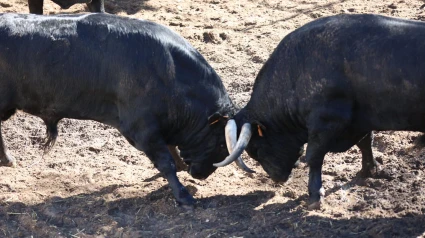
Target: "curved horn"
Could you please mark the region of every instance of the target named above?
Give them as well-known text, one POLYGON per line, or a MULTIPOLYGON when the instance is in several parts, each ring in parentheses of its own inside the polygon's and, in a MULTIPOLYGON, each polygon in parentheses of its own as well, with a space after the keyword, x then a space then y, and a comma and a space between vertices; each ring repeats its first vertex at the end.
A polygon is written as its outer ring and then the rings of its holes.
MULTIPOLYGON (((237 127, 236 123, 234 119, 230 119, 227 123, 225 128, 225 132, 226 144, 229 154, 231 154, 237 142, 237 127)), ((237 166, 246 172, 251 173, 255 173, 255 171, 251 170, 243 161, 241 157, 239 156, 236 161, 237 166)))
POLYGON ((237 141, 237 127, 236 123, 234 119, 230 119, 227 123, 225 128, 225 132, 226 144, 229 154, 231 154, 235 145, 236 145, 237 141))
POLYGON ((227 165, 238 159, 238 157, 242 154, 244 150, 247 146, 252 134, 251 130, 251 126, 250 123, 244 123, 242 127, 239 139, 236 144, 233 148, 233 150, 227 158, 223 161, 222 162, 213 164, 214 166, 218 167, 222 167, 227 165))
POLYGON ((239 156, 237 160, 236 161, 237 166, 243 170, 248 173, 255 173, 255 171, 251 169, 245 164, 240 156, 239 156))

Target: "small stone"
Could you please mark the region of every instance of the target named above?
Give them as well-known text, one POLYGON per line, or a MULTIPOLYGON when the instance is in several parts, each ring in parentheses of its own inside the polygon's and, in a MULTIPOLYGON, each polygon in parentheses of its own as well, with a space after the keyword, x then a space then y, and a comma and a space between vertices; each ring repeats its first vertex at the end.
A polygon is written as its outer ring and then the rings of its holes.
POLYGON ((388 8, 393 9, 397 9, 397 6, 393 3, 389 5, 388 8))

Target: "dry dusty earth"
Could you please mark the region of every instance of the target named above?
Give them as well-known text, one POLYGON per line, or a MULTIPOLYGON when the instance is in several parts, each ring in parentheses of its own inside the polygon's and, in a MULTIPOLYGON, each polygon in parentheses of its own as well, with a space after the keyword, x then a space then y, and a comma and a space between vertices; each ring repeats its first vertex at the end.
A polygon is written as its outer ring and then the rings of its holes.
MULTIPOLYGON (((382 164, 384 177, 363 180, 355 177, 361 166, 359 150, 354 148, 345 153, 329 154, 326 159, 324 169, 325 204, 320 211, 307 211, 305 205, 307 198, 307 169, 304 163, 295 170, 291 181, 283 185, 275 185, 256 162, 245 156, 245 161, 258 172, 249 176, 232 165, 219 169, 205 181, 193 180, 185 171, 177 174, 198 201, 197 208, 191 212, 176 206, 166 182, 143 154, 130 146, 114 128, 90 121, 62 120, 59 126, 59 138, 52 151, 44 157, 40 145, 44 138, 45 128, 41 120, 23 113, 19 113, 4 123, 2 130, 8 148, 18 160, 17 168, 0 167, 0 237, 309 237, 425 237, 425 150, 413 146, 418 133, 396 132, 377 132, 373 148, 375 155, 382 164)), ((411 19, 425 20, 424 2, 411 0, 401 1, 383 1, 355 0, 351 1, 251 0, 167 0, 163 1, 129 0, 106 0, 106 12, 152 20, 169 26, 190 41, 207 59, 220 75, 233 100, 241 107, 247 102, 257 72, 281 39, 292 30, 319 17, 345 13, 374 13, 411 19)), ((26 0, 0 0, 0 12, 28 12, 26 0)), ((65 11, 50 1, 46 0, 45 13, 52 14, 63 12, 77 13, 87 11, 82 4, 65 11)))

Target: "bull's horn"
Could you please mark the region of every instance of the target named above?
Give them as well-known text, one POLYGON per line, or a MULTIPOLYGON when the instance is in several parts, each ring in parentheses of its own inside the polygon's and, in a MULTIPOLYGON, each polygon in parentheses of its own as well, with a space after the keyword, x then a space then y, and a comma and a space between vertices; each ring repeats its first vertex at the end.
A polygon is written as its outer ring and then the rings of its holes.
POLYGON ((236 161, 237 166, 243 170, 248 173, 255 173, 255 171, 249 168, 243 161, 240 155, 236 161))
MULTIPOLYGON (((229 151, 230 155, 223 161, 219 163, 215 163, 214 166, 218 167, 222 167, 227 165, 239 159, 237 158, 242 154, 244 150, 247 146, 251 137, 252 133, 251 131, 251 127, 250 123, 244 123, 242 127, 239 139, 234 147, 232 146, 233 147, 233 151, 229 151)), ((227 134, 226 136, 226 140, 228 138, 227 134)), ((226 130, 227 132, 227 127, 226 130)))
POLYGON ((225 132, 226 144, 229 154, 231 154, 235 145, 236 145, 237 141, 237 127, 236 123, 234 119, 230 119, 227 123, 225 128, 225 132))
MULTIPOLYGON (((237 142, 237 126, 235 122, 235 120, 231 119, 227 122, 225 129, 225 133, 226 143, 229 154, 231 154, 237 142)), ((255 171, 251 170, 243 161, 241 157, 239 156, 236 161, 237 166, 246 172, 251 173, 255 173, 255 171)))

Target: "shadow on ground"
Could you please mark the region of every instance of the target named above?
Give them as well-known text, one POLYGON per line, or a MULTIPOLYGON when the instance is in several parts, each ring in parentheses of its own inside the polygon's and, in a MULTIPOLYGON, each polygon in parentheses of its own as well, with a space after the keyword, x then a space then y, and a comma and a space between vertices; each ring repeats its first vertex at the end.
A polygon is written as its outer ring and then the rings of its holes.
POLYGON ((362 217, 347 219, 334 219, 310 215, 299 205, 303 197, 283 203, 260 206, 275 196, 274 192, 262 191, 256 191, 245 195, 231 196, 220 195, 211 197, 198 199, 197 208, 193 211, 187 211, 180 207, 176 207, 168 187, 163 187, 143 197, 136 197, 120 199, 115 191, 123 186, 108 186, 96 192, 63 198, 54 197, 41 204, 30 206, 20 203, 7 203, 0 204, 0 236, 9 237, 92 237, 102 235, 106 237, 218 237, 228 236, 259 237, 307 236, 322 237, 322 234, 334 234, 334 237, 416 237, 425 233, 425 215, 399 217, 369 219, 362 217), (116 200, 107 201, 106 197, 115 197, 116 200))

